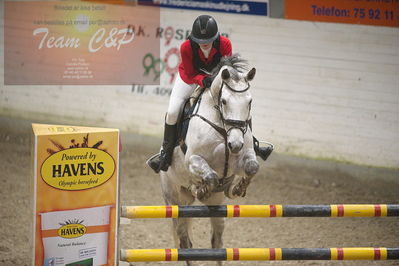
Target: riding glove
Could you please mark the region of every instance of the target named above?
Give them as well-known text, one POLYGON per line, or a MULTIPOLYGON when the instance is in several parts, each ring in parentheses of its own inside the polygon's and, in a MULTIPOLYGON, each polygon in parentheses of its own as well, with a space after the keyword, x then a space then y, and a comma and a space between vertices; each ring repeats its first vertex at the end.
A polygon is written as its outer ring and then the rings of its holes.
POLYGON ((205 88, 210 88, 213 81, 213 80, 210 76, 206 76, 203 80, 204 89, 205 88))

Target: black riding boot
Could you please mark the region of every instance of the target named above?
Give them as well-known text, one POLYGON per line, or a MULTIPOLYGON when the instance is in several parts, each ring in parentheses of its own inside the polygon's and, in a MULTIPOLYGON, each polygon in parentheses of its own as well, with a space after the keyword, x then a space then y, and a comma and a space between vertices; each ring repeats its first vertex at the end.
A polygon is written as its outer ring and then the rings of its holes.
POLYGON ((177 131, 177 125, 169 125, 165 122, 164 134, 164 138, 162 146, 160 153, 156 156, 150 159, 147 163, 156 173, 159 173, 159 171, 167 171, 168 168, 171 163, 173 152, 175 146, 177 131))
MULTIPOLYGON (((266 161, 268 157, 269 157, 273 150, 273 147, 271 146, 265 147, 261 147, 259 146, 259 142, 253 135, 253 143, 255 154, 265 161, 266 161)), ((250 119, 249 122, 249 126, 252 133, 252 119, 250 119)))

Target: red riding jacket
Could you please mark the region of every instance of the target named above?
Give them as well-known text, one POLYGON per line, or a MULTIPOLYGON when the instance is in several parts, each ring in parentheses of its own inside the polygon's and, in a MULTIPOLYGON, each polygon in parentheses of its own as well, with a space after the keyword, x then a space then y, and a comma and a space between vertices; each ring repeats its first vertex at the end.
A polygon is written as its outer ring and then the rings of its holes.
POLYGON ((180 52, 182 61, 179 66, 179 73, 182 80, 188 84, 197 84, 203 87, 203 79, 208 75, 196 68, 195 59, 198 58, 201 62, 198 63, 208 66, 216 64, 220 62, 220 56, 232 56, 232 48, 230 40, 223 36, 219 36, 220 40, 215 40, 210 52, 208 58, 205 57, 202 51, 198 45, 194 44, 192 45, 193 42, 189 40, 184 41, 180 48, 180 52), (192 55, 195 50, 198 56, 192 55), (219 44, 219 49, 214 45, 219 44))

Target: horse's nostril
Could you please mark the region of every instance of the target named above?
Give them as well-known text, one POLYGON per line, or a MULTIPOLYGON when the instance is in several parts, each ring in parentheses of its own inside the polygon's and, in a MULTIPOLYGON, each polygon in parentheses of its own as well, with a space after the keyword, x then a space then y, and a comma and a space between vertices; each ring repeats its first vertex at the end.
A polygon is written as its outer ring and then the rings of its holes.
POLYGON ((228 146, 231 150, 232 149, 232 145, 229 141, 228 146))

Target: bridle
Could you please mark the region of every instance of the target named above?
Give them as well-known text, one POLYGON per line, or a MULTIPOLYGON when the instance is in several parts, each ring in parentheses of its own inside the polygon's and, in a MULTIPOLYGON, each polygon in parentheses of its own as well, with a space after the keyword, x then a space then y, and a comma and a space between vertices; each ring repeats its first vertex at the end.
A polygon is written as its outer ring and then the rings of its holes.
MULTIPOLYGON (((227 136, 231 130, 234 129, 238 129, 242 132, 244 136, 247 131, 249 125, 250 117, 251 105, 249 105, 249 109, 248 116, 246 120, 241 120, 227 119, 224 117, 222 108, 223 108, 221 100, 223 89, 225 85, 229 90, 230 90, 236 93, 243 93, 249 90, 250 86, 249 82, 245 79, 247 86, 244 90, 235 90, 224 81, 222 81, 222 85, 220 90, 219 91, 218 100, 214 107, 218 112, 224 128, 226 130, 226 126, 230 127, 226 132, 227 136)), ((214 101, 215 102, 214 98, 210 89, 209 90, 211 96, 214 101)))
POLYGON ((223 176, 219 184, 212 192, 220 192, 230 185, 234 178, 234 176, 227 178, 228 169, 229 165, 228 163, 230 155, 227 138, 229 133, 232 129, 239 129, 243 134, 243 138, 247 130, 250 122, 250 117, 251 105, 249 105, 249 110, 247 120, 243 120, 225 119, 222 108, 223 109, 221 101, 222 93, 224 86, 225 86, 230 90, 236 93, 241 93, 245 92, 249 90, 250 86, 249 82, 245 79, 247 86, 244 90, 236 90, 231 87, 224 81, 222 81, 222 85, 220 89, 218 97, 217 104, 212 94, 211 89, 209 89, 209 93, 215 104, 214 107, 218 112, 220 116, 220 119, 224 127, 221 127, 199 114, 197 113, 198 112, 202 97, 202 93, 198 102, 197 111, 188 118, 198 117, 207 123, 219 133, 224 138, 225 146, 225 160, 224 167, 223 176), (230 128, 226 130, 226 127, 230 127, 230 128))

